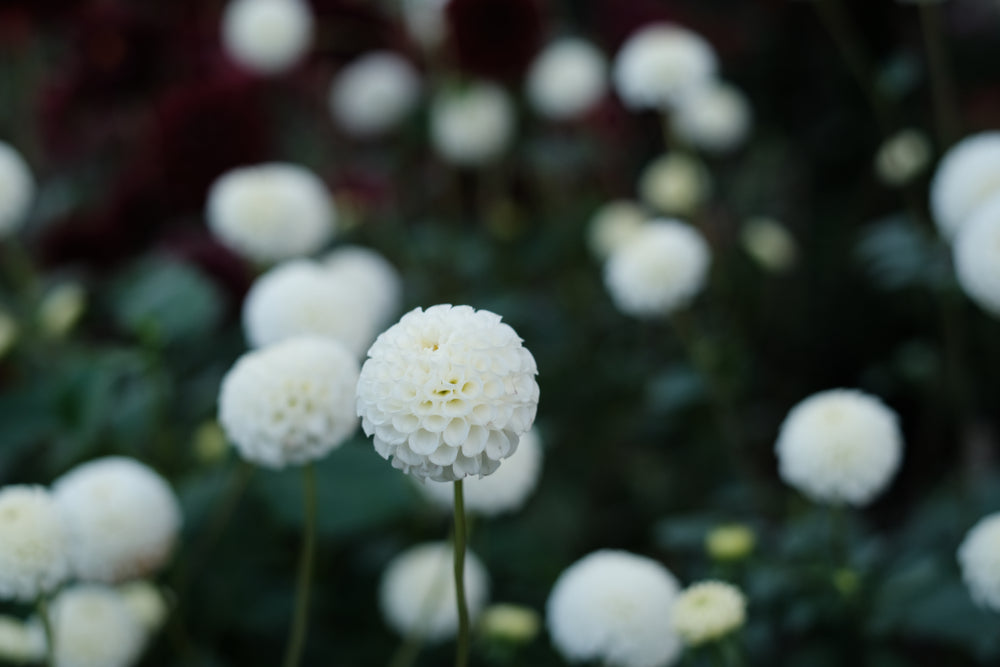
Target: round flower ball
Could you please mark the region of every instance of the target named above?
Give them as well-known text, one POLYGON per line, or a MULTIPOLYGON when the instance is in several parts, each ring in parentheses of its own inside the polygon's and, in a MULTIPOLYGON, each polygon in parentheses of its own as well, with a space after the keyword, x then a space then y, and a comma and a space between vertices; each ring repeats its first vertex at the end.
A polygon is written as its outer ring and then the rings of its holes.
POLYGON ((529 102, 538 113, 553 120, 564 120, 579 116, 594 107, 607 92, 608 64, 602 52, 589 42, 578 38, 563 38, 552 43, 537 55, 528 72, 526 90, 529 102))
POLYGON ((958 232, 953 247, 953 259, 959 283, 966 294, 982 308, 996 317, 1000 317, 1000 191, 996 196, 974 213, 958 232))
POLYGON ((409 34, 419 45, 428 50, 432 50, 438 47, 443 42, 447 32, 445 17, 445 7, 448 0, 402 0, 400 7, 404 23, 409 34))
POLYGON ((670 153, 656 159, 645 167, 639 177, 638 190, 642 200, 660 213, 682 215, 692 214, 707 198, 711 189, 710 177, 704 166, 693 157, 679 153, 670 153))
POLYGON ((672 128, 677 137, 694 146, 712 153, 723 153, 734 150, 745 142, 752 126, 752 111, 746 96, 736 87, 727 83, 714 81, 696 89, 682 99, 671 118, 672 128))
POLYGON ((338 247, 325 257, 324 265, 335 282, 350 288, 366 306, 365 310, 371 314, 376 330, 371 332, 367 342, 373 340, 376 333, 398 317, 402 300, 403 280, 397 269, 384 257, 376 251, 359 246, 347 245, 338 247))
POLYGON ((678 596, 673 608, 672 622, 673 628, 688 646, 697 646, 718 640, 740 629, 746 622, 746 599, 743 593, 735 586, 719 581, 706 581, 691 585, 678 596))
POLYGON ((231 0, 226 7, 222 19, 222 41, 227 54, 236 62, 249 70, 263 74, 275 74, 288 70, 301 60, 312 44, 314 25, 314 18, 307 2, 300 0, 231 0))
POLYGON ((963 578, 972 598, 979 606, 1000 613, 1000 512, 983 517, 968 533, 959 548, 957 555, 963 578))
POLYGON ((439 94, 432 103, 430 111, 431 137, 435 149, 444 160, 461 167, 478 167, 497 160, 509 145, 513 136, 515 120, 513 104, 505 91, 497 85, 489 83, 473 83, 462 89, 439 94))
POLYGON ((5 616, 0 616, 0 661, 16 664, 36 664, 44 661, 46 649, 46 641, 41 623, 25 622, 13 617, 5 616))
POLYGON ((644 208, 632 200, 614 200, 601 206, 591 217, 588 228, 587 240, 592 253, 599 259, 605 259, 634 236, 638 232, 649 217, 644 208))
POLYGON ((387 51, 377 51, 362 56, 342 69, 333 82, 329 97, 330 108, 336 122, 349 134, 363 138, 382 134, 399 124, 415 107, 420 91, 419 75, 409 62, 397 54, 387 51))
POLYGON ((660 667, 674 663, 681 653, 681 641, 671 627, 671 615, 679 589, 676 579, 663 565, 649 558, 618 550, 601 550, 586 556, 572 565, 559 576, 549 596, 546 612, 548 629, 555 647, 568 662, 591 661, 623 667, 660 667))
POLYGON ((783 480, 816 502, 862 506, 868 504, 887 487, 901 463, 903 442, 897 415, 876 397, 856 390, 836 389, 813 394, 792 409, 782 424, 776 446, 780 474, 783 480))
POLYGON ((882 182, 891 186, 900 186, 911 182, 924 171, 930 161, 932 154, 931 144, 927 136, 917 129, 907 128, 892 135, 882 143, 876 154, 875 161, 876 173, 882 182))
MULTIPOLYGON (((543 457, 538 433, 533 429, 521 436, 516 452, 507 458, 495 473, 483 478, 469 478, 464 484, 464 504, 467 511, 487 516, 495 516, 516 511, 522 507, 536 487, 540 476, 543 457)), ((422 493, 435 504, 443 509, 452 510, 454 497, 452 484, 432 481, 417 485, 422 493)))
MULTIPOLYGON (((453 547, 450 543, 436 542, 422 544, 411 548, 394 558, 388 565, 381 578, 379 589, 379 602, 385 621, 403 637, 415 636, 429 642, 442 641, 454 636, 458 627, 458 617, 454 579, 453 547)), ((489 580, 487 571, 474 553, 467 551, 465 555, 464 583, 470 620, 474 621, 487 602, 489 595, 489 580)))
POLYGON ((70 575, 69 546, 64 525, 56 504, 48 492, 41 486, 15 485, 0 489, 0 599, 11 599, 24 602, 31 602, 57 588, 70 575))
POLYGON ((950 148, 941 160, 930 184, 930 204, 932 213, 941 234, 945 239, 952 240, 961 227, 979 207, 1000 192, 1000 131, 989 131, 967 137, 950 148))
POLYGON ((406 473, 441 482, 454 481, 471 475, 486 476, 496 471, 502 461, 514 453, 523 434, 532 426, 539 397, 536 362, 514 330, 494 313, 465 306, 438 305, 426 309, 416 308, 376 339, 361 370, 357 394, 357 409, 365 434, 373 437, 376 451, 406 473))
POLYGON ((756 216, 745 220, 740 231, 740 241, 744 249, 757 264, 766 271, 774 273, 785 273, 794 267, 798 258, 798 245, 789 230, 777 220, 763 216, 756 216))
POLYGON ((716 56, 710 44, 697 34, 680 26, 666 23, 657 23, 643 27, 629 37, 615 58, 613 73, 615 88, 625 105, 633 109, 666 109, 678 105, 686 95, 699 88, 715 76, 717 65, 716 56))
POLYGON ((90 584, 83 584, 64 589, 52 602, 50 613, 55 645, 55 664, 60 667, 131 667, 138 659, 145 643, 146 633, 119 593, 113 588, 90 584))
POLYGON ((69 535, 71 563, 77 577, 86 581, 117 582, 156 573, 169 559, 182 523, 181 509, 177 498, 170 486, 156 471, 134 459, 115 456, 98 459, 79 465, 58 479, 53 485, 54 498, 64 518, 69 535))
MULTIPOLYGON (((225 173, 215 181, 209 192, 206 213, 210 229, 222 243, 234 251, 254 261, 268 263, 313 253, 325 245, 334 232, 335 212, 333 200, 322 180, 305 168, 285 163, 266 163, 260 165, 238 168, 225 173)), ((265 0, 270 3, 285 0, 265 0)))
POLYGON ((22 227, 35 195, 35 180, 29 167, 19 152, 6 142, 0 141, 0 239, 6 238, 22 227))
POLYGON ((687 224, 674 220, 661 219, 646 223, 632 238, 611 254, 605 267, 604 281, 616 307, 625 314, 636 317, 652 317, 665 316, 687 305, 704 287, 711 259, 709 246, 699 231, 687 224))

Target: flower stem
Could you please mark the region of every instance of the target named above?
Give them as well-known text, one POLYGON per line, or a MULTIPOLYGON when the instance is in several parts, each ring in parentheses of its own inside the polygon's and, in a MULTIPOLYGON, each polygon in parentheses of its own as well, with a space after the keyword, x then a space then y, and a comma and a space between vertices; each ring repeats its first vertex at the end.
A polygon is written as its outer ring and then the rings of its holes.
POLYGON ((465 561, 466 532, 463 487, 463 483, 461 479, 454 481, 454 573, 459 626, 457 639, 455 663, 456 667, 465 667, 468 663, 469 619, 464 582, 465 561))
POLYGON ((296 595, 296 602, 290 638, 283 665, 287 667, 297 667, 301 660, 306 638, 308 622, 309 595, 311 583, 316 537, 316 490, 315 471, 312 464, 306 464, 303 469, 304 501, 304 533, 302 549, 300 557, 296 595))
POLYGON ((46 650, 44 664, 48 667, 55 667, 55 648, 53 628, 49 611, 48 597, 43 593, 38 597, 36 605, 36 612, 42 624, 46 641, 46 650))
POLYGON ((937 3, 929 2, 921 2, 918 6, 923 33, 939 140, 941 150, 947 149, 957 138, 960 130, 957 110, 955 104, 957 98, 947 62, 948 61, 941 23, 941 10, 937 3))

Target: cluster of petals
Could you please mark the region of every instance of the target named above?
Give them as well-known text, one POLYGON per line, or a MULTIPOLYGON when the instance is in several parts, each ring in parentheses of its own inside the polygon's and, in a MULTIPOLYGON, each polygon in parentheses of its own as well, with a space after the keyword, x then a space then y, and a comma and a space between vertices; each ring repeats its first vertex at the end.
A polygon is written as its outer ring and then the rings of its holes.
POLYGON ((613 71, 613 80, 618 94, 627 106, 634 109, 658 109, 672 108, 681 102, 685 96, 696 90, 714 77, 717 67, 716 55, 710 44, 697 34, 680 26, 667 23, 656 23, 645 26, 631 35, 616 56, 613 71))
POLYGON ((65 526, 56 504, 47 490, 41 486, 15 485, 0 490, 0 600, 8 599, 29 602, 52 591, 66 579, 70 571, 68 556, 69 548, 65 526))

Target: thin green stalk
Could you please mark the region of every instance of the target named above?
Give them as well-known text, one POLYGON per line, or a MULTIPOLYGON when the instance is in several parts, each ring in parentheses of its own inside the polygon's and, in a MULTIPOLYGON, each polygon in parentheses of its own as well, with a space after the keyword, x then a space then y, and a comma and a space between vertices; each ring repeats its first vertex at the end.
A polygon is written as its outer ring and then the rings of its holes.
POLYGON ((306 638, 308 625, 309 597, 312 577, 316 536, 316 516, 317 512, 315 471, 312 464, 305 464, 303 471, 304 501, 304 538, 300 557, 296 595, 296 602, 288 646, 283 665, 287 667, 296 667, 300 664, 306 638))
POLYGON ((957 139, 960 132, 958 112, 956 108, 957 99, 953 82, 951 78, 941 20, 941 10, 936 2, 919 2, 918 8, 924 40, 939 141, 943 151, 957 139))
POLYGON ((55 638, 50 615, 47 595, 43 593, 39 597, 36 604, 36 612, 42 624, 46 641, 46 651, 44 664, 48 667, 55 667, 55 638))
POLYGON ((466 598, 464 581, 466 538, 465 513, 464 506, 463 483, 461 479, 454 482, 454 572, 459 625, 457 638, 455 663, 456 667, 465 667, 468 663, 469 626, 469 617, 466 598))

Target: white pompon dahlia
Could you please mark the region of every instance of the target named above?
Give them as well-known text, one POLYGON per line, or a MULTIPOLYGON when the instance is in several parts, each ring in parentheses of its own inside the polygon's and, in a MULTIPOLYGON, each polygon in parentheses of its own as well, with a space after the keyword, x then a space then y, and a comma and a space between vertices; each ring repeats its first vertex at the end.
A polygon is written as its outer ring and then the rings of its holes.
POLYGON ((169 559, 182 523, 179 501, 167 481, 151 468, 134 459, 115 456, 98 459, 79 465, 58 479, 53 485, 53 494, 65 521, 70 539, 70 553, 73 569, 78 578, 85 581, 118 582, 156 573, 169 559))
POLYGON ((868 504, 887 487, 902 461, 903 439, 897 415, 876 397, 856 390, 834 389, 812 395, 795 406, 782 424, 776 446, 780 474, 784 481, 816 502, 862 506, 868 504))
POLYGON ((674 663, 681 654, 681 642, 671 625, 671 616, 679 588, 676 579, 663 565, 649 558, 618 550, 601 550, 589 554, 566 569, 558 578, 549 596, 546 612, 548 629, 555 648, 570 662, 590 661, 622 667, 661 667, 674 663))
POLYGON ((964 292, 982 308, 996 317, 1000 317, 1000 191, 996 196, 979 208, 961 228, 954 240, 953 253, 954 264, 958 280, 964 292))
POLYGON ((709 152, 722 153, 733 150, 745 142, 752 126, 752 112, 750 104, 743 92, 731 84, 714 81, 696 89, 682 99, 672 117, 672 128, 675 134, 685 142, 709 152))
POLYGON ((980 206, 1000 192, 1000 131, 987 131, 967 137, 950 148, 941 159, 930 184, 930 206, 941 235, 948 240, 953 239, 960 228, 980 206))
POLYGON ((402 277, 396 268, 384 257, 376 251, 359 246, 346 245, 337 247, 322 260, 335 281, 350 288, 365 305, 365 311, 370 313, 376 329, 370 333, 369 343, 374 339, 375 335, 391 322, 398 318, 402 300, 403 286, 402 277))
POLYGON ((373 436, 376 451, 406 473, 442 482, 453 481, 472 475, 485 476, 496 471, 502 460, 514 454, 521 436, 532 426, 539 397, 536 362, 514 330, 494 313, 465 306, 437 305, 426 310, 414 309, 376 339, 361 370, 357 394, 357 408, 365 434, 373 436))
MULTIPOLYGON (((381 578, 379 589, 380 606, 386 622, 402 636, 416 636, 426 641, 442 641, 457 634, 458 618, 454 577, 453 549, 451 543, 435 542, 415 546, 395 557, 388 565, 381 578)), ((486 570, 474 553, 465 551, 465 580, 466 598, 470 619, 474 621, 489 599, 489 578, 486 570)))
POLYGON ((0 662, 18 664, 37 664, 43 662, 45 655, 46 643, 43 629, 40 623, 25 622, 11 616, 0 616, 0 662))
POLYGON ((967 534, 958 550, 957 556, 963 578, 972 598, 978 605, 996 612, 1000 612, 1000 512, 983 517, 967 534))
POLYGON ((415 107, 420 91, 419 75, 413 66, 401 56, 389 51, 370 52, 350 63, 341 70, 332 84, 329 97, 330 108, 336 122, 348 133, 360 137, 370 137, 384 133, 399 124, 415 107))
POLYGON ((208 198, 206 215, 211 232, 225 245, 236 252, 258 262, 273 262, 317 252, 334 233, 336 216, 333 199, 323 181, 308 169, 288 163, 266 163, 259 165, 234 169, 220 176, 211 187, 208 198))
POLYGON ((52 602, 50 614, 53 629, 55 649, 55 663, 57 667, 130 667, 138 661, 146 639, 144 630, 116 589, 97 585, 86 584, 73 586, 60 592, 52 602))
POLYGON ((9 236, 22 227, 34 198, 35 190, 35 180, 29 167, 19 152, 6 142, 0 141, 0 239, 9 236))
POLYGON ((358 363, 353 355, 337 340, 306 336, 293 338, 244 354, 223 378, 219 400, 219 422, 242 457, 257 465, 278 469, 290 464, 301 464, 317 460, 341 445, 356 429, 358 420, 354 412, 354 393, 358 378, 358 363))
POLYGON ((229 0, 222 19, 222 40, 226 51, 232 59, 247 69, 263 74, 276 74, 289 69, 301 60, 312 44, 314 25, 314 18, 308 3, 303 0, 229 0))
POLYGON ((708 197, 711 190, 711 179, 709 173, 702 163, 693 157, 682 153, 670 153, 655 159, 642 170, 637 187, 641 200, 660 213, 672 215, 691 215, 708 197))
POLYGON ((464 88, 439 94, 432 103, 430 111, 431 136, 434 147, 443 159, 458 166, 471 167, 481 166, 498 159, 509 145, 514 132, 515 118, 513 105, 507 93, 497 85, 489 83, 474 83, 464 88))
POLYGON ((646 25, 630 36, 615 58, 613 76, 616 89, 623 102, 632 109, 662 109, 675 107, 688 94, 696 90, 714 77, 717 67, 716 55, 711 45, 699 35, 682 27, 665 23, 646 25))
POLYGON ((69 548, 66 531, 56 504, 47 490, 40 486, 14 485, 0 489, 0 600, 7 599, 30 602, 58 587, 70 575, 69 548))
POLYGON ((588 243, 593 254, 600 259, 605 259, 634 236, 650 217, 644 208, 637 203, 629 200, 614 200, 602 206, 595 212, 591 218, 588 229, 588 243))
POLYGON ((578 38, 564 38, 551 43, 536 57, 527 75, 526 89, 528 100, 538 113, 555 121, 576 117, 591 109, 605 95, 608 86, 607 61, 602 52, 589 42, 578 38))
POLYGON ((696 646, 720 639, 740 629, 746 622, 746 597, 736 586, 720 581, 704 581, 690 586, 679 595, 674 605, 672 618, 673 628, 689 646, 696 646))
POLYGON ((660 219, 647 223, 626 243, 612 253, 605 267, 604 278, 606 286, 616 306, 625 314, 637 317, 652 317, 665 316, 687 305, 702 289, 706 280, 711 259, 709 246, 697 229, 676 220, 660 219))

